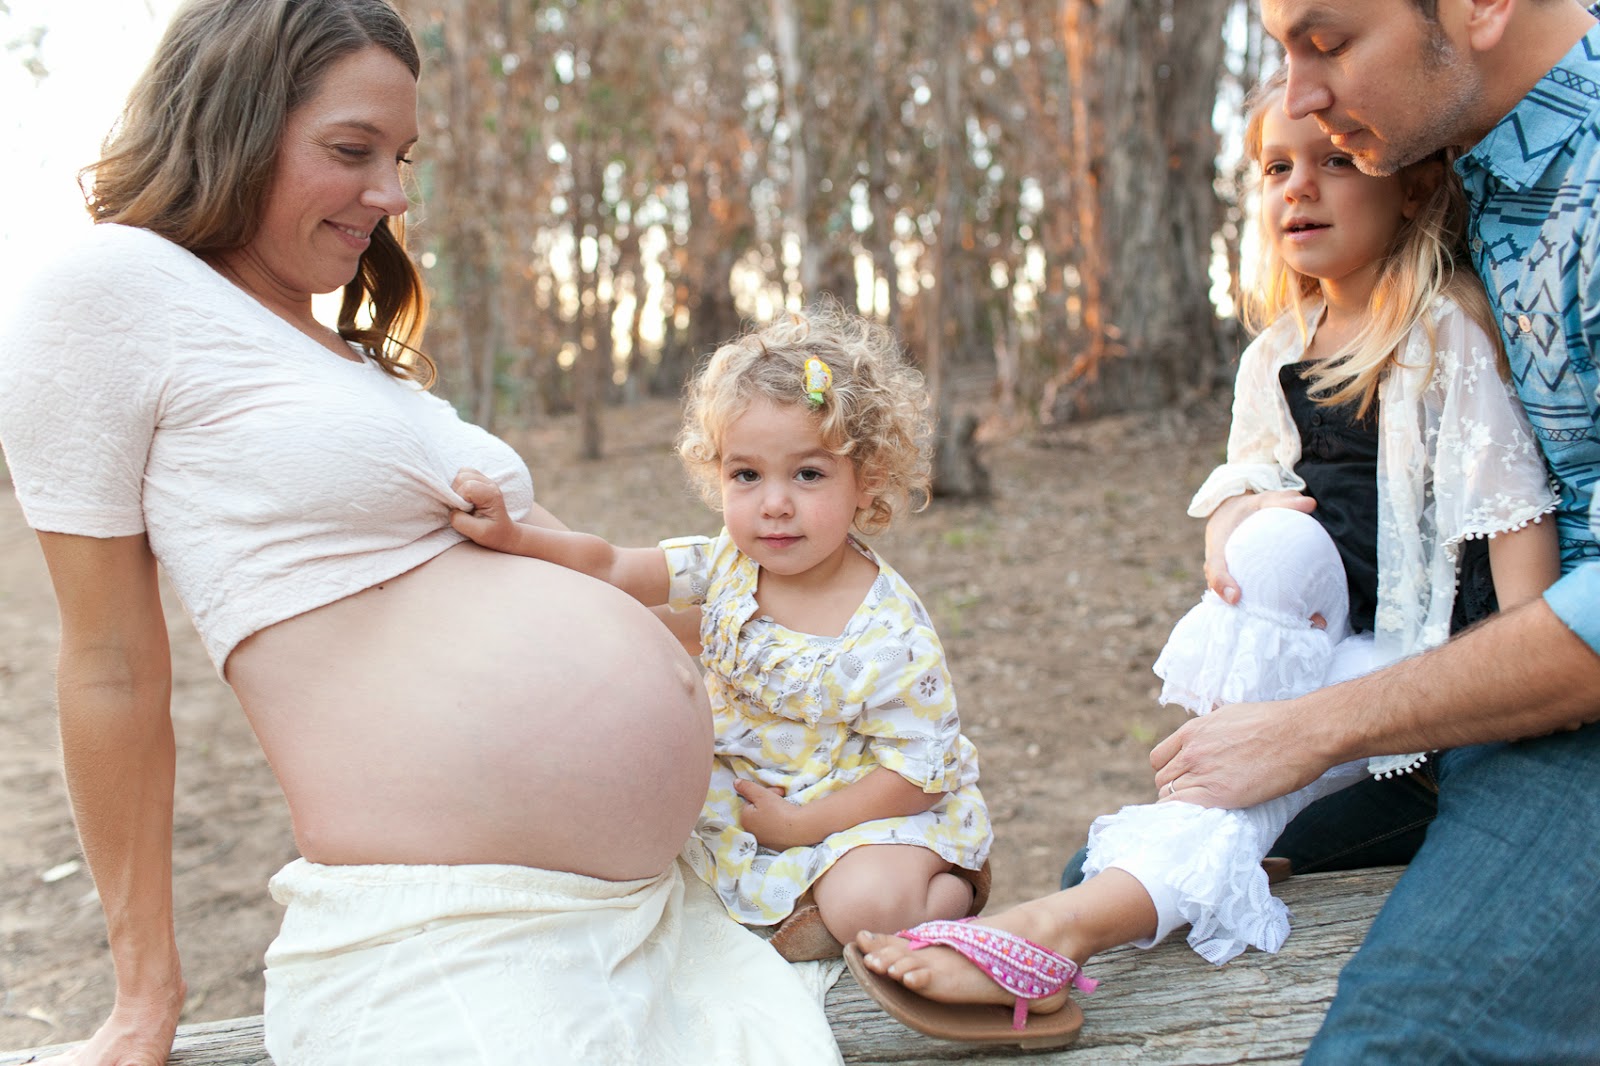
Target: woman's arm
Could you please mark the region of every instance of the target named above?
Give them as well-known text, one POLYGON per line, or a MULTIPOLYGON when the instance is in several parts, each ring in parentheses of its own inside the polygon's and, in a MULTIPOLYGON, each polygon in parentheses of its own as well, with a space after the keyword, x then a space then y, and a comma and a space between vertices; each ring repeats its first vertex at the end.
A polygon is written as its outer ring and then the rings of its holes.
POLYGON ((497 551, 545 560, 602 580, 628 593, 647 607, 666 605, 669 588, 669 576, 664 552, 659 548, 617 548, 597 535, 568 531, 548 512, 536 505, 528 521, 516 522, 506 513, 502 494, 496 482, 473 469, 459 472, 452 488, 473 506, 473 510, 452 512, 451 526, 474 542, 497 551))
POLYGON ((40 532, 39 537, 57 597, 62 624, 57 686, 64 765, 78 835, 102 904, 115 971, 116 999, 110 1016, 80 1054, 79 1063, 165 1062, 186 993, 174 935, 172 899, 172 823, 175 755, 170 713, 171 664, 153 557, 143 535, 105 539, 40 532))
POLYGON ((741 826, 763 846, 775 850, 817 844, 830 835, 874 819, 910 816, 927 811, 942 798, 943 793, 929 793, 892 770, 880 767, 852 784, 802 805, 789 803, 780 791, 746 780, 735 781, 735 789, 746 804, 740 816, 741 826))
POLYGON ((1539 597, 1560 577, 1559 546, 1556 525, 1552 518, 1531 523, 1519 529, 1498 534, 1489 540, 1490 567, 1498 605, 1501 610, 1508 610, 1539 597))

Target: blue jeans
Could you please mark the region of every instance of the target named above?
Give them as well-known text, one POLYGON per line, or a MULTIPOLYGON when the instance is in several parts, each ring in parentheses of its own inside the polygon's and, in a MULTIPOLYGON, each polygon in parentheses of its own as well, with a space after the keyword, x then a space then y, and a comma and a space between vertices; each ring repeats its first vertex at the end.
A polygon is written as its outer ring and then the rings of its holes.
POLYGON ((1364 944, 1341 974, 1336 998, 1304 1061, 1311 1066, 1357 1063, 1537 1063, 1543 1066, 1600 1062, 1600 724, 1525 742, 1476 746, 1438 756, 1439 806, 1426 839, 1380 912, 1364 944))
MULTIPOLYGON (((1437 794, 1432 760, 1413 773, 1386 779, 1370 779, 1319 800, 1300 813, 1288 826, 1268 854, 1288 858, 1295 873, 1356 869, 1408 863, 1423 841, 1427 826, 1435 814, 1437 794)), ((1086 851, 1080 848, 1071 858, 1061 876, 1062 889, 1080 883, 1086 851)))

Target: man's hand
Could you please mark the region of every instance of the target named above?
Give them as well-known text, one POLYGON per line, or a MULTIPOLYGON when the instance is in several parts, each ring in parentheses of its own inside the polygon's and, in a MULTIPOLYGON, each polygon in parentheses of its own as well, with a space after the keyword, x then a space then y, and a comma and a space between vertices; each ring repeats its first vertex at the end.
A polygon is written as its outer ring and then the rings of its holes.
POLYGON ((1151 755, 1160 800, 1175 799, 1207 807, 1242 808, 1283 796, 1312 782, 1332 766, 1311 750, 1287 703, 1232 704, 1190 720, 1154 748, 1151 755))
POLYGON ((742 779, 734 782, 734 789, 746 803, 740 814, 740 822, 743 829, 753 835, 761 846, 777 851, 819 843, 820 838, 808 830, 803 808, 786 800, 782 791, 742 779))
POLYGON ((1227 499, 1215 509, 1207 521, 1205 532, 1205 562, 1204 571, 1208 588, 1229 604, 1238 604, 1240 589, 1228 571, 1224 551, 1227 541, 1242 522, 1256 511, 1266 507, 1283 507, 1309 514, 1316 508, 1315 500, 1296 490, 1279 490, 1269 492, 1244 494, 1227 499))

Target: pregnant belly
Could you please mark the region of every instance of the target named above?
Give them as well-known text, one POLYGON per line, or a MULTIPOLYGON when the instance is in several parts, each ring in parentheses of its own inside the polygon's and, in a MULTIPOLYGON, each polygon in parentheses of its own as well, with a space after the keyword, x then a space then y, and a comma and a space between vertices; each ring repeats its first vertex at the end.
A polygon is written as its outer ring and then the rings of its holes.
POLYGON ((511 863, 619 879, 653 876, 683 845, 704 798, 711 762, 710 712, 694 665, 650 612, 610 586, 548 564, 459 545, 400 578, 263 630, 231 655, 227 672, 288 798, 302 855, 324 863, 511 863))

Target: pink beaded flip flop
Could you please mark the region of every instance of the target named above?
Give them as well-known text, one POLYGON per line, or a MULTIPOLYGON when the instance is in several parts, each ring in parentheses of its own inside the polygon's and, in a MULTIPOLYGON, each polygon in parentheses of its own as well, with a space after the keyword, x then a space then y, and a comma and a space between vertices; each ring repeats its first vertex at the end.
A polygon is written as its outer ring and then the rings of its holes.
POLYGON ((907 939, 913 951, 935 945, 950 947, 965 957, 1003 989, 1017 997, 1014 1009, 984 1004, 948 1004, 926 999, 890 978, 875 973, 866 966, 864 953, 853 943, 845 947, 845 959, 858 984, 890 1015, 912 1028, 938 1038, 978 1043, 1015 1043, 1028 1048, 1061 1047, 1074 1041, 1083 1024, 1082 1010, 1070 998, 1059 1011, 1028 1018, 1029 1002, 1054 995, 1070 986, 1091 993, 1099 983, 1083 975, 1077 963, 1020 936, 968 921, 932 921, 896 934, 907 939))

